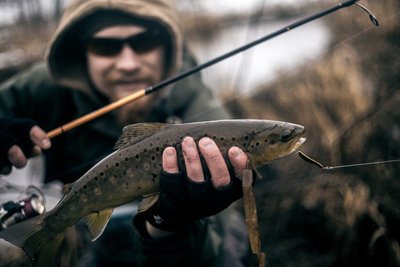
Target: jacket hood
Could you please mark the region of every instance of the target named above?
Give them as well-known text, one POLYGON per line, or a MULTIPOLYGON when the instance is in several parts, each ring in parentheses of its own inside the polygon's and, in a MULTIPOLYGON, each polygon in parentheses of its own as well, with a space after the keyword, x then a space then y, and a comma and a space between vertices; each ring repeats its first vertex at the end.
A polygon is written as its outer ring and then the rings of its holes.
POLYGON ((56 82, 65 86, 81 89, 90 92, 90 83, 87 76, 85 55, 81 43, 81 38, 90 31, 93 33, 103 27, 120 24, 127 24, 132 23, 145 26, 159 26, 168 33, 170 50, 167 54, 169 65, 166 70, 167 77, 175 73, 181 64, 182 50, 182 35, 178 19, 179 18, 173 0, 71 0, 65 11, 58 27, 50 42, 46 55, 47 64, 49 72, 56 82), (96 26, 101 21, 101 26, 96 26))

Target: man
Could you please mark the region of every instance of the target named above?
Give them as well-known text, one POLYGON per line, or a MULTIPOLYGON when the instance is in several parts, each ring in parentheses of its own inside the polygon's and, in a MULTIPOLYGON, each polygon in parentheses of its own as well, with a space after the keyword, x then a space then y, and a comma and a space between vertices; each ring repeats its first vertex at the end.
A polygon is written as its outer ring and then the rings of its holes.
MULTIPOLYGON (((29 157, 43 152, 45 157, 45 182, 58 179, 66 183, 72 182, 103 157, 111 152, 114 144, 125 125, 145 121, 168 122, 219 119, 228 118, 228 113, 218 105, 208 89, 203 87, 198 77, 194 77, 127 105, 118 110, 51 140, 46 136, 46 132, 94 110, 137 91, 155 84, 177 72, 182 62, 183 43, 178 21, 179 17, 170 2, 165 0, 121 0, 117 1, 77 0, 70 3, 50 44, 47 56, 47 67, 39 65, 5 83, 0 89, 0 167, 2 173, 8 173, 13 165, 19 168, 25 166, 29 157)), ((180 221, 170 222, 167 212, 161 220, 156 220, 155 212, 165 211, 165 203, 159 201, 153 207, 135 217, 135 232, 130 219, 127 225, 127 216, 112 219, 104 234, 83 264, 87 266, 158 266, 178 266, 214 264, 224 262, 217 258, 221 250, 224 227, 218 227, 218 216, 210 219, 190 220, 183 213, 180 221), (141 246, 137 249, 138 239, 141 246)), ((232 202, 238 198, 238 188, 231 186, 245 167, 248 159, 244 152, 233 146, 228 153, 235 174, 231 175, 218 147, 210 138, 203 138, 197 145, 189 135, 181 141, 186 164, 185 171, 179 170, 177 163, 177 153, 173 147, 165 148, 162 160, 163 172, 159 179, 187 179, 195 185, 210 181, 210 186, 220 191, 231 190, 232 202), (204 156, 211 177, 207 177, 208 171, 203 170, 200 160, 200 155, 204 156), (182 177, 181 173, 186 173, 188 177, 182 177)), ((192 59, 186 54, 184 69, 194 64, 192 59)), ((171 204, 178 213, 181 207, 170 198, 171 204)), ((225 206, 215 203, 218 211, 225 210, 225 206)), ((213 215, 206 213, 195 214, 200 218, 213 215)))

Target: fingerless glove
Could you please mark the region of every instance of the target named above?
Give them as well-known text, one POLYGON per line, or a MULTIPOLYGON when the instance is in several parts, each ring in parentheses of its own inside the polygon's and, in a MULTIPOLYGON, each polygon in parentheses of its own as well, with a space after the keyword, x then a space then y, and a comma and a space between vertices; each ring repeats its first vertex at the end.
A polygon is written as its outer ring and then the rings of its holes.
POLYGON ((14 145, 18 145, 22 150, 28 158, 31 152, 33 144, 30 138, 30 131, 33 126, 37 124, 36 122, 30 119, 23 119, 8 117, 0 118, 0 173, 5 174, 9 173, 11 170, 11 164, 8 159, 8 152, 10 148, 14 145))
POLYGON ((135 219, 138 220, 146 220, 156 228, 168 231, 178 231, 187 225, 196 220, 214 215, 225 209, 232 203, 242 196, 241 183, 237 178, 231 178, 231 183, 224 187, 216 189, 212 184, 211 179, 207 179, 202 183, 193 182, 182 173, 170 174, 162 171, 160 177, 160 189, 159 198, 155 204, 147 210, 138 214, 135 219))

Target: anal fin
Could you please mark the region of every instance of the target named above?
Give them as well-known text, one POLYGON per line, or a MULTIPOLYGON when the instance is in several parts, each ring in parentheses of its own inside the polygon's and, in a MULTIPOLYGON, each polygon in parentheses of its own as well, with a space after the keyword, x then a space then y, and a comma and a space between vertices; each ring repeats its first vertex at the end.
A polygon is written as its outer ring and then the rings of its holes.
POLYGON ((87 227, 90 237, 92 241, 96 240, 103 232, 112 214, 113 210, 113 208, 108 209, 97 212, 93 212, 88 215, 82 219, 82 220, 87 227))

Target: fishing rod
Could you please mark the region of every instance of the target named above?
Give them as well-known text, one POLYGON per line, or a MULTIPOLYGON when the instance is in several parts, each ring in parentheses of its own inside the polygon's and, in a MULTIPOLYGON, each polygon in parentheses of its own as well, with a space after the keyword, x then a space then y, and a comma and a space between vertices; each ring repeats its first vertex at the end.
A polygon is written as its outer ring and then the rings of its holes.
POLYGON ((337 4, 337 5, 299 20, 276 31, 237 48, 199 65, 181 73, 171 78, 165 80, 153 86, 148 87, 107 105, 72 121, 48 132, 47 135, 49 138, 53 138, 77 127, 93 120, 105 114, 147 95, 156 92, 156 91, 194 74, 219 62, 235 55, 278 36, 289 31, 312 21, 320 18, 344 8, 354 5, 357 5, 369 15, 370 19, 375 26, 379 25, 378 21, 374 15, 364 6, 359 4, 357 0, 348 0, 337 4))

